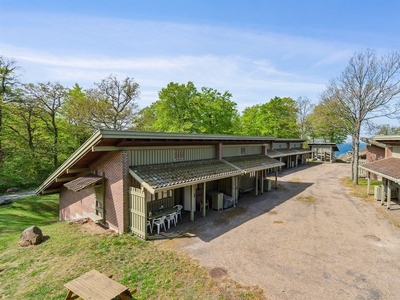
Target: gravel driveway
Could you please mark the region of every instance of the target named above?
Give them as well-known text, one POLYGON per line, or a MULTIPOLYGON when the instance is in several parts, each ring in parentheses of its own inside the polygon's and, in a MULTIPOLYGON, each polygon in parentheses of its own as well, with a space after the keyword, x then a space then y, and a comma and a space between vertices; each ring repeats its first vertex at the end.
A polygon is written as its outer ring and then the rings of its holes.
POLYGON ((340 186, 338 179, 349 174, 350 166, 346 164, 322 164, 287 170, 279 178, 279 189, 255 197, 250 195, 241 200, 238 207, 221 212, 216 212, 220 217, 206 223, 191 232, 195 237, 169 240, 170 245, 186 252, 204 266, 210 268, 224 268, 231 278, 244 285, 257 285, 263 289, 267 299, 400 299, 400 229, 393 226, 375 209, 378 205, 348 195, 346 189, 340 186))

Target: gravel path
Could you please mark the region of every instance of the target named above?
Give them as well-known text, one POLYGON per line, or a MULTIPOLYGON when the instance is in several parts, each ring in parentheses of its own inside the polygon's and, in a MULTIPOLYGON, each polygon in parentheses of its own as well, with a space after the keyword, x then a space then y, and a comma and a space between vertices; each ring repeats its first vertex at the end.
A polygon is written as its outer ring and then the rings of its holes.
POLYGON ((302 167, 296 172, 286 171, 279 179, 280 189, 255 197, 249 196, 242 200, 237 208, 230 209, 232 215, 236 209, 239 213, 233 217, 217 219, 202 226, 194 231, 195 237, 170 240, 172 246, 184 251, 208 268, 224 268, 231 278, 244 285, 257 285, 263 289, 267 298, 274 299, 399 299, 400 291, 400 229, 393 226, 375 209, 378 203, 370 203, 348 195, 346 189, 340 186, 338 179, 350 173, 350 166, 345 164, 322 164, 313 166, 302 167), (307 199, 315 202, 306 202, 307 199))
POLYGON ((0 197, 0 202, 1 200, 10 199, 15 199, 23 197, 30 196, 35 194, 35 191, 28 191, 24 192, 18 192, 13 194, 9 194, 1 196, 0 197))

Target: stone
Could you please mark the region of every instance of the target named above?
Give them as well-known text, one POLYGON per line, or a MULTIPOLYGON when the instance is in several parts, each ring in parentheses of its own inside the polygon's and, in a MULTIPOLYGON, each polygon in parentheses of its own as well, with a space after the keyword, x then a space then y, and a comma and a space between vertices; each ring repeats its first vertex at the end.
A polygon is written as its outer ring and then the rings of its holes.
POLYGON ((23 231, 20 237, 19 241, 19 245, 22 247, 26 247, 32 245, 36 245, 41 243, 43 239, 43 234, 41 230, 41 229, 36 226, 31 226, 23 231))
POLYGON ((20 191, 19 190, 19 188, 15 187, 10 187, 12 188, 8 188, 6 191, 6 193, 12 193, 20 191))
POLYGON ((0 205, 12 204, 11 203, 13 202, 11 198, 5 198, 7 199, 3 199, 1 200, 0 198, 0 205))

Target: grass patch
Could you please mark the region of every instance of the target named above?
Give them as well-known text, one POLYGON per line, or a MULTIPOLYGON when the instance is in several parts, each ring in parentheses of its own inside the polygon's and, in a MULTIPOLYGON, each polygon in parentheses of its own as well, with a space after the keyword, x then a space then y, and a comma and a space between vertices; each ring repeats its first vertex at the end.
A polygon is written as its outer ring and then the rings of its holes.
POLYGON ((319 200, 318 199, 318 198, 311 196, 307 196, 301 195, 294 198, 298 201, 304 202, 307 203, 314 203, 319 200))
MULTIPOLYGON (((350 189, 350 194, 353 196, 363 199, 367 201, 374 201, 374 197, 373 194, 367 195, 367 190, 368 180, 364 178, 359 178, 359 183, 358 185, 354 185, 354 184, 350 177, 346 176, 348 177, 341 178, 340 181, 341 185, 350 189)), ((373 193, 374 191, 374 186, 380 186, 382 183, 378 180, 370 180, 370 192, 373 193)))
POLYGON ((113 233, 101 234, 84 233, 81 224, 74 223, 70 225, 66 222, 48 222, 58 219, 58 197, 51 195, 40 197, 35 196, 17 199, 12 205, 0 207, 0 247, 2 255, 0 257, 0 299, 12 298, 19 299, 64 299, 67 292, 63 285, 93 268, 105 274, 114 274, 113 279, 133 289, 138 288, 135 299, 265 299, 261 290, 257 287, 244 287, 227 278, 215 280, 209 277, 208 270, 178 251, 160 249, 157 243, 142 241, 128 234, 117 235, 113 233), (18 247, 18 241, 21 231, 32 225, 40 226, 45 236, 50 238, 39 245, 24 248, 18 247))
MULTIPOLYGON (((349 193, 353 196, 360 198, 368 202, 374 202, 374 194, 367 195, 367 188, 368 180, 364 178, 359 178, 359 185, 354 185, 350 177, 345 177, 340 180, 342 186, 349 188, 349 193)), ((388 212, 386 208, 380 206, 375 209, 380 212, 382 216, 395 226, 400 228, 400 220, 397 214, 393 214, 388 212)), ((370 192, 373 193, 374 191, 374 186, 381 186, 381 181, 377 180, 370 180, 370 192)))

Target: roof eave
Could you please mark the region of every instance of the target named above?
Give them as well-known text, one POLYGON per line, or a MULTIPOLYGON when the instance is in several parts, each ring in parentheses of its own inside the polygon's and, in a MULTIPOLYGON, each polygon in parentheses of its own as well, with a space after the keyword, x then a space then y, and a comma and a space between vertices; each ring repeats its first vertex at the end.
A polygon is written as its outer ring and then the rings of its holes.
POLYGON ((93 145, 95 145, 102 137, 102 131, 98 130, 70 156, 67 160, 56 169, 36 190, 35 193, 38 195, 43 194, 43 191, 53 183, 53 181, 75 163, 77 159, 81 157, 84 153, 91 149, 93 145))

